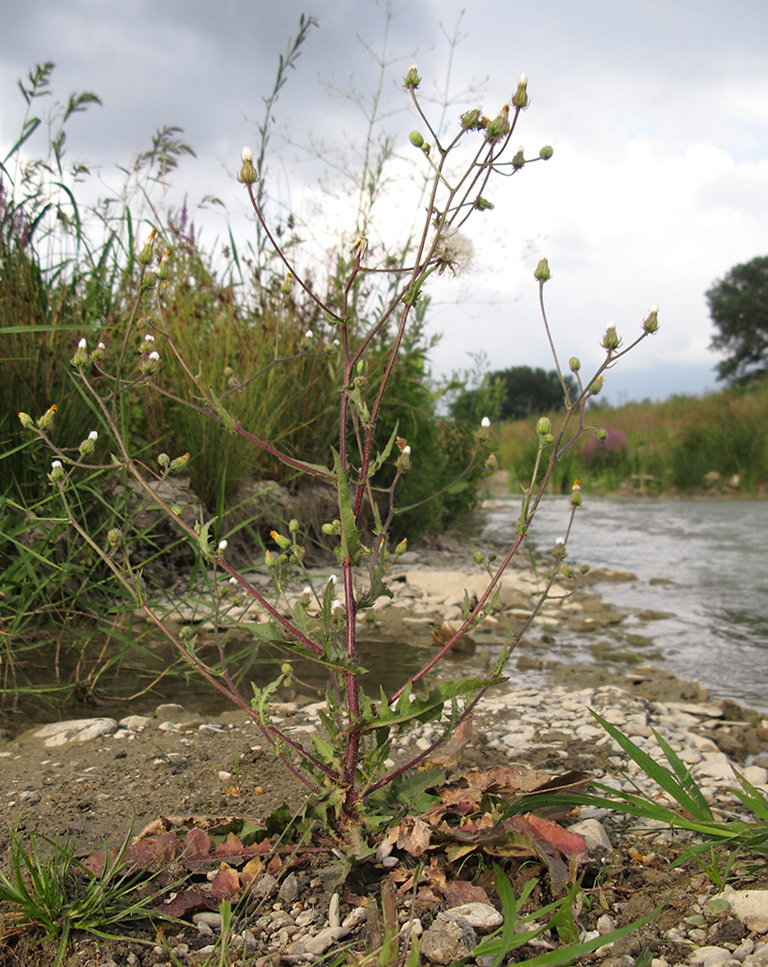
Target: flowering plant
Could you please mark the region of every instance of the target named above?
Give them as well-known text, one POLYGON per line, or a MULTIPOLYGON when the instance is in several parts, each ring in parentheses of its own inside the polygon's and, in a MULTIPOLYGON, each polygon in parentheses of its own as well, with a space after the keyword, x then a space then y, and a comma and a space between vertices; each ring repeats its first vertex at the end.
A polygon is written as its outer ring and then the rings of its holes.
MULTIPOLYGON (((427 206, 420 229, 398 258, 375 256, 361 226, 356 226, 354 245, 338 257, 340 286, 323 299, 264 215, 253 151, 244 148, 238 175, 263 235, 271 244, 284 272, 276 287, 288 299, 299 293, 316 311, 317 325, 329 330, 329 373, 338 395, 337 433, 324 464, 305 460, 234 417, 230 396, 245 389, 260 374, 254 374, 220 392, 184 362, 167 324, 167 288, 173 283, 167 247, 154 229, 137 255, 139 276, 135 301, 120 344, 90 350, 85 340, 79 341, 71 363, 102 420, 101 433, 90 433, 74 454, 53 443, 54 407, 37 420, 21 413, 22 424, 45 440, 55 455, 49 479, 60 496, 69 523, 101 558, 140 608, 198 673, 255 720, 280 761, 326 803, 326 812, 346 835, 367 818, 366 806, 433 754, 436 746, 465 722, 487 689, 504 681, 503 672, 518 641, 538 612, 557 575, 562 573, 572 518, 582 500, 578 482, 573 487, 566 537, 557 546, 552 571, 525 625, 507 639, 488 676, 449 680, 418 694, 429 673, 467 633, 499 606, 500 579, 523 543, 554 466, 584 431, 586 401, 601 390, 604 369, 625 353, 612 325, 603 340, 605 359, 590 379, 582 382, 578 358, 569 361, 579 389, 570 396, 553 344, 552 349, 568 406, 561 426, 555 429, 547 418, 538 422, 536 467, 523 495, 517 528, 504 555, 474 553, 473 561, 487 576, 487 585, 476 601, 465 600, 461 624, 442 640, 435 654, 390 694, 367 695, 358 650, 358 623, 380 599, 393 597, 386 575, 408 546, 405 539, 390 547, 400 485, 420 456, 395 425, 382 426, 386 403, 409 332, 420 322, 427 304, 426 292, 432 274, 455 276, 467 270, 477 256, 465 229, 479 214, 494 208, 486 196, 496 176, 517 174, 532 162, 549 160, 553 151, 545 146, 533 160, 511 148, 511 139, 529 99, 524 74, 508 102, 491 119, 475 108, 461 115, 457 129, 445 140, 428 118, 417 94, 421 78, 415 66, 404 77, 404 87, 423 128, 409 136, 425 172, 427 206), (157 486, 171 474, 185 470, 196 454, 159 455, 157 472, 149 474, 131 450, 118 416, 118 398, 149 386, 162 394, 163 365, 167 358, 177 359, 194 390, 196 408, 245 447, 260 448, 307 480, 319 482, 334 490, 336 511, 321 528, 334 545, 341 577, 318 586, 307 574, 299 520, 273 532, 264 559, 270 585, 261 588, 228 559, 228 538, 218 536, 219 519, 190 523, 157 486), (164 511, 214 577, 218 615, 260 612, 269 622, 258 638, 280 643, 288 657, 298 652, 324 668, 328 679, 322 736, 314 736, 309 746, 272 716, 271 701, 279 687, 293 681, 292 663, 286 659, 274 681, 246 698, 230 672, 223 640, 215 664, 202 657, 192 628, 172 626, 152 601, 120 527, 110 530, 106 548, 96 544, 67 494, 79 471, 106 437, 113 448, 109 462, 164 511), (411 724, 439 721, 443 736, 404 765, 394 766, 389 758, 394 737, 411 724), (370 358, 384 334, 390 335, 384 366, 374 370, 370 358), (377 293, 370 316, 358 306, 363 288, 377 293), (292 576, 305 586, 299 596, 288 593, 292 576), (377 488, 378 472, 389 468, 388 485, 377 488), (464 145, 469 146, 469 161, 454 166, 464 145)), ((484 419, 476 429, 471 458, 433 497, 457 487, 480 465, 494 466, 488 447, 491 420, 484 419)), ((543 258, 536 270, 545 330, 552 343, 542 295, 551 271, 543 258)), ((656 311, 652 310, 630 348, 657 330, 656 311)), ((305 351, 315 351, 315 328, 305 331, 305 351)))

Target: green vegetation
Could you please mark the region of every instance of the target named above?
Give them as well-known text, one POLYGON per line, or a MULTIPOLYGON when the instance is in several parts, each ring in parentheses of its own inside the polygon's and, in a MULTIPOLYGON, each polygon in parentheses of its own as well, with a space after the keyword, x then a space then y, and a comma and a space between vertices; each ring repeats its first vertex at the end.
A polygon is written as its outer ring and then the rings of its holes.
MULTIPOLYGON (((594 493, 626 492, 658 495, 668 493, 699 495, 709 493, 764 495, 768 486, 768 427, 764 421, 768 405, 768 381, 762 379, 701 398, 676 396, 664 402, 633 403, 614 408, 593 402, 586 414, 587 425, 607 431, 603 441, 588 433, 562 458, 550 479, 550 492, 570 492, 574 479, 579 479, 583 488, 594 493)), ((511 487, 525 480, 536 459, 535 418, 501 425, 498 458, 500 467, 509 470, 511 487)), ((554 426, 560 417, 556 411, 549 415, 554 426)))
POLYGON ((768 371, 768 257, 763 256, 733 267, 722 280, 717 281, 706 294, 711 316, 718 331, 711 341, 711 348, 726 351, 729 355, 717 364, 718 378, 734 384, 747 382, 764 377, 768 371))

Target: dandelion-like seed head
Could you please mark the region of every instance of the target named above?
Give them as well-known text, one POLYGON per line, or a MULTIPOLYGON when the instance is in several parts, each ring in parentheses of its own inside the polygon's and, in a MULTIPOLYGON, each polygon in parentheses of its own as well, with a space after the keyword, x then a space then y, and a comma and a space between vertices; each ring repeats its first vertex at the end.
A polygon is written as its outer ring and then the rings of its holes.
POLYGON ((434 259, 439 268, 439 274, 443 274, 446 268, 450 269, 453 275, 457 276, 470 267, 475 257, 474 246, 470 239, 458 231, 452 231, 440 236, 434 250, 434 259))

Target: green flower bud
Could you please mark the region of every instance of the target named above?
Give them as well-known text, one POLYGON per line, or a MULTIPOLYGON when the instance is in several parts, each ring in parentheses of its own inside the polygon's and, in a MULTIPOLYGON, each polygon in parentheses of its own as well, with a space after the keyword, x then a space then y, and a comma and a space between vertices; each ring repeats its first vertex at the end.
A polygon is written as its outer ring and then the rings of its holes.
POLYGON ((167 249, 160 262, 158 273, 158 278, 163 281, 167 279, 169 271, 169 262, 171 251, 171 249, 167 249))
POLYGON ((491 420, 486 416, 481 420, 481 424, 476 436, 480 440, 486 440, 490 437, 491 420))
POLYGON ((410 446, 406 445, 403 448, 399 456, 396 461, 396 467, 404 471, 410 468, 410 458, 411 450, 410 446))
POLYGON ((157 461, 159 465, 162 469, 168 468, 170 464, 170 458, 166 453, 162 453, 158 455, 157 461))
POLYGON ((116 547, 120 542, 122 537, 122 533, 120 529, 116 528, 112 528, 108 531, 107 540, 110 547, 116 547))
POLYGON ((603 427, 599 427, 594 430, 594 435, 598 440, 603 441, 607 438, 607 432, 603 427))
POLYGON ((589 389, 590 394, 595 396, 599 394, 602 389, 604 384, 604 380, 602 376, 598 376, 595 380, 591 385, 589 389))
POLYGON ((520 77, 517 89, 512 99, 512 104, 517 108, 524 108, 528 106, 529 102, 527 91, 527 84, 528 80, 526 74, 523 73, 520 77))
POLYGON ((568 502, 574 507, 578 507, 582 505, 582 496, 580 482, 577 478, 574 482, 571 495, 568 502))
POLYGON ((516 171, 520 169, 525 165, 524 150, 522 146, 521 146, 513 157, 512 162, 513 167, 516 171))
POLYGON ((410 141, 415 147, 420 148, 424 145, 424 139, 422 135, 419 131, 414 130, 410 133, 409 137, 410 141))
POLYGON ((543 257, 539 262, 534 274, 534 278, 540 282, 546 282, 551 278, 551 274, 547 259, 543 257))
POLYGON ((481 565, 485 562, 485 558, 483 554, 478 551, 472 552, 472 558, 475 564, 481 565))
POLYGON ((574 576, 574 571, 570 566, 566 565, 562 565, 560 569, 562 574, 567 578, 572 579, 574 576))
POLYGON ((495 471, 498 466, 498 462, 497 457, 495 452, 491 452, 488 456, 485 463, 485 469, 489 471, 495 471))
POLYGON ((18 416, 23 428, 26 429, 32 428, 34 426, 34 422, 31 416, 24 412, 19 412, 18 416))
POLYGON ((408 539, 404 537, 397 545, 395 549, 395 555, 398 556, 402 555, 407 549, 408 539))
POLYGON ((270 535, 271 537, 281 550, 286 550, 291 547, 292 541, 275 530, 271 530, 270 535))
POLYGON ((545 435, 550 433, 551 429, 551 420, 546 417, 542 417, 538 420, 537 427, 537 433, 541 436, 545 435))
POLYGON ((539 156, 542 160, 548 160, 552 158, 554 152, 552 146, 546 145, 540 149, 539 156))
POLYGON ((589 564, 582 564, 580 567, 580 573, 584 575, 585 574, 589 573, 589 572, 591 568, 589 564))
POLYGON ((169 505, 172 512, 176 516, 181 517, 182 509, 180 505, 173 503, 169 505))
POLYGON ((603 348, 609 351, 616 350, 620 345, 621 341, 617 334, 615 325, 612 323, 608 325, 601 344, 603 348))
POLYGON ((82 457, 93 453, 95 447, 95 443, 98 438, 98 434, 95 430, 90 432, 87 438, 80 443, 79 448, 79 452, 82 457))
POLYGON ((81 367, 86 365, 91 360, 87 350, 87 343, 85 338, 81 338, 78 343, 76 350, 72 359, 72 365, 76 367, 81 367))
POLYGON ((493 120, 489 121, 486 127, 486 141, 495 142, 506 136, 510 132, 509 113, 509 106, 505 104, 501 111, 493 120))
POLYGON ((461 115, 460 122, 463 129, 480 129, 482 126, 482 112, 480 108, 476 108, 468 111, 461 115))
POLYGON ((655 303, 650 309, 649 314, 643 322, 642 327, 645 332, 652 334, 657 332, 659 327, 658 324, 658 307, 655 303))
POLYGON ((258 180, 259 175, 253 164, 253 154, 250 148, 244 147, 241 153, 242 166, 238 175, 238 182, 245 184, 252 184, 258 180))
POLYGON ((322 532, 327 535, 332 536, 336 535, 340 533, 340 520, 335 520, 332 522, 324 523, 321 528, 322 532))
POLYGON ((299 521, 296 519, 291 519, 289 522, 289 532, 294 534, 298 532, 299 528, 299 521))
POLYGON ((540 437, 540 446, 542 449, 554 443, 554 437, 551 433, 547 433, 540 437))
POLYGON ((407 89, 413 90, 417 89, 421 82, 421 78, 419 75, 417 65, 412 65, 405 76, 403 81, 404 85, 407 89))
POLYGON ((190 459, 190 453, 188 452, 171 461, 169 469, 173 473, 179 472, 185 469, 190 459))
POLYGON ((53 483, 63 480, 66 475, 60 460, 53 460, 51 466, 51 471, 47 478, 53 483))
POLYGON ((155 229, 152 229, 145 244, 141 250, 137 257, 139 262, 144 265, 148 265, 152 262, 154 254, 154 241, 157 233, 155 229))
POLYGON ((49 408, 37 421, 37 425, 41 430, 46 431, 52 427, 55 415, 58 409, 58 405, 54 403, 49 408))
POLYGON ((485 211, 494 209, 495 207, 494 203, 491 202, 482 196, 478 196, 474 204, 474 209, 481 211, 485 211))
POLYGON ((578 357, 571 357, 569 361, 569 365, 570 369, 573 373, 577 373, 580 369, 580 361, 578 357))

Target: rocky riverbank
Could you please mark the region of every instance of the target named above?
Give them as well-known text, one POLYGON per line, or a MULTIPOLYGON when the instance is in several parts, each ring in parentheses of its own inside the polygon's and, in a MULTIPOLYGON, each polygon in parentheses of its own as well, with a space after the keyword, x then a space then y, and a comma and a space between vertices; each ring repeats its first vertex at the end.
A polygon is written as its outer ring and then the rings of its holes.
MULTIPOLYGON (((456 774, 516 764, 545 779, 577 769, 619 790, 658 791, 593 719, 592 708, 654 758, 661 759, 656 733, 675 750, 720 816, 739 812, 737 771, 762 793, 768 793, 768 721, 730 702, 713 701, 696 683, 681 682, 641 659, 654 647, 652 633, 641 637, 638 625, 652 626, 656 614, 625 615, 605 606, 596 591, 597 580, 619 580, 622 576, 603 571, 572 595, 548 602, 525 637, 509 687, 491 690, 474 716, 473 736, 453 766, 456 774), (593 638, 604 646, 595 663, 587 667, 549 658, 553 643, 565 627, 593 638)), ((283 802, 296 811, 305 801, 305 789, 272 759, 255 724, 241 712, 203 712, 186 704, 160 705, 150 714, 56 722, 0 741, 0 819, 6 848, 11 828, 71 840, 82 853, 104 844, 111 846, 162 817, 251 817, 260 821, 283 802)), ((584 808, 564 823, 588 843, 591 864, 579 924, 585 937, 597 937, 667 904, 653 923, 592 955, 587 962, 609 967, 631 967, 642 953, 653 967, 685 965, 764 967, 768 962, 767 879, 737 864, 736 894, 727 894, 691 860, 680 868, 669 868, 683 847, 679 834, 601 809, 584 808)), ((237 924, 230 963, 310 965, 348 942, 364 952, 372 941, 370 914, 380 879, 410 858, 396 848, 367 867, 371 898, 347 887, 328 896, 320 870, 301 868, 264 886, 257 908, 237 924)), ((377 623, 391 635, 422 636, 422 648, 429 647, 429 625, 457 623, 465 595, 482 594, 488 577, 460 562, 455 541, 403 554, 391 576, 396 597, 373 611, 377 623)), ((497 901, 486 877, 471 911, 447 887, 429 904, 409 894, 399 897, 398 916, 421 937, 422 952, 436 965, 456 960, 495 922, 497 901)), ((139 945, 146 935, 118 942, 77 942, 65 963, 70 967, 113 963, 145 966, 204 963, 222 925, 215 911, 166 936, 163 944, 139 945)), ((492 615, 487 632, 474 632, 474 653, 462 655, 462 669, 489 665, 506 635, 505 621, 521 622, 539 583, 530 568, 517 566, 506 576, 501 596, 506 616, 492 615)), ((282 702, 275 708, 282 725, 299 738, 320 730, 321 703, 307 693, 282 702)), ((17 945, 0 951, 0 964, 45 965, 38 949, 17 945)), ((429 747, 438 732, 424 724, 393 752, 396 758, 429 747)), ((559 942, 545 935, 526 956, 542 954, 559 942)), ((318 569, 311 578, 323 587, 332 578, 333 569, 318 569)))

